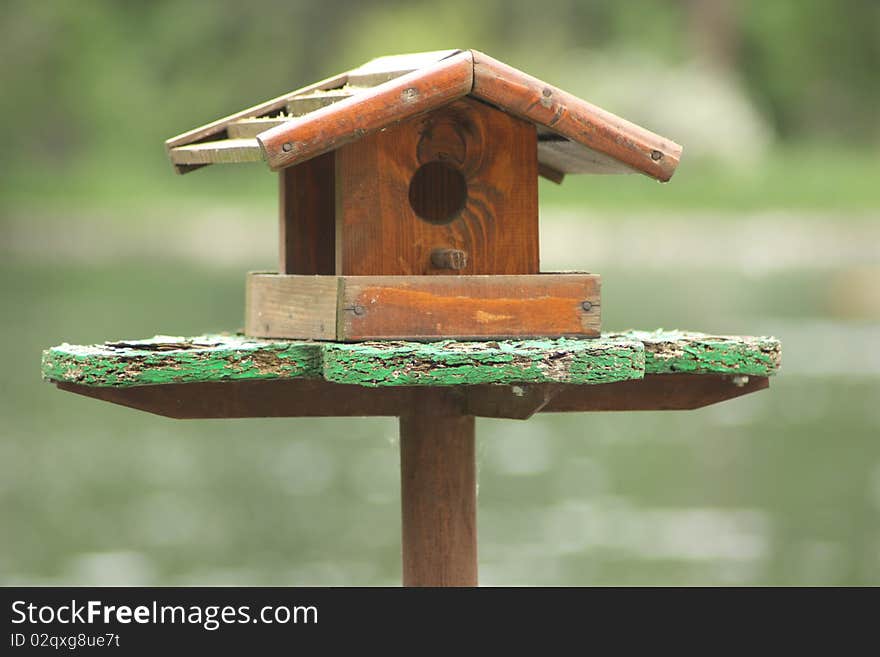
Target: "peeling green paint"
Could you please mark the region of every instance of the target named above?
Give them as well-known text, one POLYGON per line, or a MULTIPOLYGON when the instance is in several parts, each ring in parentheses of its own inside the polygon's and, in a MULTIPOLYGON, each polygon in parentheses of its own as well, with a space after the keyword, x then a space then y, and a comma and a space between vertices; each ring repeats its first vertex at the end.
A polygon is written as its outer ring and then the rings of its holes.
POLYGON ((778 339, 770 337, 732 336, 718 336, 676 330, 666 331, 661 329, 653 332, 641 331, 631 331, 604 336, 611 339, 629 339, 641 341, 645 347, 646 374, 675 373, 730 373, 759 376, 772 376, 781 367, 781 345, 778 339))
POLYGON ((202 382, 246 379, 309 378, 320 377, 321 347, 314 343, 249 339, 241 336, 209 335, 192 338, 157 336, 150 339, 85 346, 63 344, 43 352, 42 369, 44 379, 96 386, 120 387, 169 383, 202 382))
POLYGON ((42 373, 46 380, 109 387, 251 379, 323 378, 332 382, 370 386, 496 384, 554 382, 558 383, 599 384, 641 378, 647 373, 729 373, 760 376, 773 375, 780 366, 781 346, 776 338, 719 336, 663 330, 654 332, 633 331, 606 335, 598 339, 549 339, 461 342, 450 340, 428 343, 390 341, 357 343, 343 343, 253 339, 238 335, 209 335, 192 338, 158 336, 149 339, 84 346, 63 344, 43 352, 42 373))
POLYGON ((564 383, 606 383, 643 377, 644 368, 644 351, 640 342, 628 340, 609 341, 603 340, 544 339, 540 340, 468 342, 447 341, 428 343, 396 342, 372 342, 356 344, 331 343, 324 347, 324 376, 328 381, 369 386, 412 385, 441 386, 466 384, 559 382, 564 383))

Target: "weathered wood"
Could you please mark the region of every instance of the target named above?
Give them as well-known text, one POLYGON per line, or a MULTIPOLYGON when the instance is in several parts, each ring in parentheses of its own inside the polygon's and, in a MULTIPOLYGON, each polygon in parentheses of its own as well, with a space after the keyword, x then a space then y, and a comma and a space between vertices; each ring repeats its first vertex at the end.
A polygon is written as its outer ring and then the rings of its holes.
POLYGON ((294 119, 284 125, 270 129, 258 138, 271 168, 275 170, 291 165, 340 147, 344 144, 386 127, 390 124, 442 106, 468 93, 472 89, 473 73, 472 59, 469 52, 463 52, 394 79, 349 98, 294 119))
MULTIPOLYGON (((258 117, 276 113, 285 108, 288 99, 319 89, 331 89, 341 87, 347 83, 348 73, 342 73, 322 80, 240 111, 166 140, 165 146, 170 158, 171 151, 178 147, 212 139, 224 139, 228 124, 244 118, 258 117)), ((175 170, 179 173, 185 173, 192 169, 184 165, 176 165, 175 170)))
POLYGON ((63 344, 43 352, 42 367, 43 377, 49 380, 95 386, 119 387, 158 384, 219 381, 245 379, 313 378, 321 376, 321 349, 313 344, 290 341, 269 342, 249 339, 242 336, 211 335, 189 338, 158 335, 149 339, 107 343, 89 346, 63 344))
POLYGON ((327 153, 301 164, 281 170, 279 174, 279 273, 286 274, 333 275, 335 270, 335 153, 327 153))
POLYGON ((770 385, 768 377, 716 374, 669 374, 665 375, 646 375, 644 379, 592 385, 546 383, 502 385, 487 384, 434 387, 412 386, 372 387, 333 383, 320 379, 226 380, 202 383, 170 383, 121 387, 103 387, 58 381, 58 389, 175 419, 203 419, 269 417, 393 417, 410 414, 462 414, 493 418, 526 419, 537 412, 644 411, 694 409, 765 389, 770 385))
POLYGON ((677 166, 682 149, 679 145, 529 75, 517 70, 478 51, 473 51, 473 95, 515 115, 547 127, 572 140, 659 180, 666 181, 671 177, 677 166))
POLYGON ((349 79, 346 85, 337 89, 323 90, 317 90, 308 94, 303 95, 299 95, 288 100, 286 107, 286 111, 289 117, 295 117, 304 115, 342 100, 352 97, 359 89, 350 87, 351 81, 349 74, 349 79))
POLYGON ((356 275, 427 274, 533 274, 539 272, 539 248, 536 137, 534 126, 467 98, 342 147, 337 153, 337 273, 356 275), (437 268, 430 256, 435 249, 457 249, 467 252, 467 265, 459 271, 437 268))
POLYGON ((169 155, 172 162, 176 165, 202 165, 222 163, 238 163, 259 162, 263 160, 263 154, 255 139, 226 139, 228 140, 203 142, 174 148, 170 150, 169 155))
POLYGON ((337 299, 339 282, 336 276, 287 276, 253 273, 247 276, 245 304, 245 333, 254 337, 294 337, 322 340, 335 340, 337 335, 337 299))
POLYGON ((478 582, 477 565, 476 482, 474 416, 407 414, 400 418, 403 586, 476 586, 478 582))
POLYGON ((396 55, 382 56, 369 61, 357 68, 349 72, 349 84, 360 86, 374 86, 450 57, 462 51, 455 49, 396 55))
POLYGON ((257 337, 358 341, 376 339, 412 339, 417 340, 451 338, 559 337, 564 336, 595 337, 600 333, 600 280, 596 274, 544 274, 513 276, 326 276, 282 275, 256 272, 248 275, 245 334, 257 337))
MULTIPOLYGON (((242 119, 263 118, 285 112, 292 116, 298 116, 350 95, 359 87, 368 86, 397 75, 398 71, 411 70, 445 58, 461 51, 451 50, 403 56, 378 58, 350 71, 335 75, 261 103, 173 137, 165 141, 166 151, 170 154, 171 150, 177 147, 204 141, 238 137, 248 138, 257 137, 250 129, 254 126, 240 123, 242 119), (343 87, 355 85, 353 89, 341 91, 343 87), (230 131, 231 124, 239 125, 230 131)), ((172 159, 177 173, 185 173, 201 167, 206 164, 178 164, 172 159)))
MULTIPOLYGON (((227 134, 229 139, 251 139, 255 140, 256 136, 270 128, 275 127, 284 123, 289 120, 289 117, 278 117, 271 117, 245 118, 230 123, 227 127, 227 134)), ((254 145, 259 149, 259 145, 254 141, 254 145)))
POLYGON ((409 339, 545 337, 575 336, 594 337, 600 333, 600 305, 599 276, 588 274, 536 274, 513 276, 440 276, 343 277, 340 294, 337 340, 349 341, 380 339, 409 339))
POLYGON ((371 342, 350 344, 332 343, 323 346, 323 376, 327 381, 367 386, 410 385, 433 386, 522 383, 568 383, 603 384, 642 377, 644 372, 644 352, 641 343, 629 341, 547 339, 501 342, 452 342, 417 343, 371 342))
POLYGON ((539 139, 537 148, 539 165, 547 169, 556 170, 563 174, 592 174, 596 175, 635 174, 641 172, 623 164, 610 156, 567 139, 556 136, 556 139, 539 139))
POLYGON ((781 365, 781 344, 776 338, 743 336, 717 336, 685 331, 669 331, 660 330, 652 332, 642 331, 632 331, 604 336, 612 340, 621 339, 636 340, 644 344, 646 355, 646 373, 659 374, 683 372, 694 373, 725 373, 762 376, 773 374, 781 365))
POLYGON ((725 381, 745 384, 745 378, 773 376, 780 366, 780 342, 774 338, 715 336, 675 331, 609 334, 598 340, 573 339, 461 342, 449 340, 429 343, 386 342, 350 344, 251 339, 243 336, 213 335, 190 338, 159 336, 148 339, 83 346, 65 344, 43 351, 42 376, 49 381, 113 388, 144 385, 242 380, 325 379, 332 382, 376 386, 512 384, 531 383, 607 383, 667 372, 676 377, 722 374, 725 381))
MULTIPOLYGON (((281 112, 277 116, 247 117, 235 120, 228 124, 225 128, 229 139, 240 138, 253 139, 266 130, 282 125, 294 117, 303 115, 352 96, 356 91, 347 85, 336 89, 322 90, 316 90, 303 95, 290 98, 281 112)), ((258 149, 259 144, 254 143, 258 149)))
POLYGON ((281 275, 272 273, 252 272, 247 275, 245 306, 245 334, 252 337, 269 338, 336 340, 339 286, 339 276, 281 275))

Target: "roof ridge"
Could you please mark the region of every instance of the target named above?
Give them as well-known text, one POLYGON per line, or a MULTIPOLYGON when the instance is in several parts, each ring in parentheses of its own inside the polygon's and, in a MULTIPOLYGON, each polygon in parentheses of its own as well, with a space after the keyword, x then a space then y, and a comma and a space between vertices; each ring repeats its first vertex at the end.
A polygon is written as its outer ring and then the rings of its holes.
MULTIPOLYGON (((258 118, 287 109, 291 102, 304 95, 350 87, 357 90, 349 98, 297 108, 303 113, 259 133, 241 161, 265 159, 273 170, 295 165, 398 122, 435 109, 468 95, 539 127, 538 157, 545 176, 559 183, 566 173, 613 173, 640 172, 661 181, 668 181, 677 167, 683 149, 680 145, 569 93, 473 49, 452 49, 375 58, 352 70, 283 95, 168 140, 165 146, 179 173, 212 163, 210 149, 202 149, 207 155, 194 163, 191 155, 178 148, 202 142, 229 138, 228 126, 243 119, 258 118)), ((217 144, 218 162, 222 149, 222 141, 217 144)))

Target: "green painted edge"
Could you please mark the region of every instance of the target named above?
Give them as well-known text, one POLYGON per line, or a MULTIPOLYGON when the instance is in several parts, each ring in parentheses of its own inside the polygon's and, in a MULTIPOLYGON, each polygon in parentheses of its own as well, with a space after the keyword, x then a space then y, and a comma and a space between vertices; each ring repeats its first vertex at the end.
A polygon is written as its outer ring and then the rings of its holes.
POLYGON ((583 384, 598 384, 642 378, 644 371, 644 349, 640 342, 631 340, 579 339, 550 339, 461 342, 451 340, 429 343, 397 342, 371 342, 355 344, 329 343, 324 346, 324 378, 329 381, 373 387, 390 386, 438 386, 551 382, 583 384))
POLYGON ((254 339, 239 335, 208 335, 190 338, 164 336, 92 346, 62 345, 43 351, 42 370, 44 380, 110 387, 233 380, 324 378, 329 381, 373 387, 413 385, 442 386, 475 384, 552 383, 599 384, 641 378, 646 374, 689 373, 725 373, 771 377, 780 368, 781 344, 775 337, 715 336, 692 332, 659 330, 654 332, 636 331, 607 334, 598 339, 546 339, 460 342, 452 340, 428 343, 390 341, 357 343, 335 343, 254 339))
POLYGON ((242 336, 208 335, 194 338, 158 336, 149 339, 110 343, 92 346, 62 345, 44 351, 42 355, 42 373, 44 379, 57 382, 68 382, 101 387, 124 387, 156 384, 287 378, 317 378, 321 376, 321 347, 315 343, 250 339, 242 336))
POLYGON ((660 329, 656 331, 630 331, 602 336, 612 339, 628 339, 641 341, 645 347, 646 374, 689 373, 726 373, 759 376, 772 376, 781 368, 781 342, 774 337, 732 336, 718 336, 692 332, 660 329))

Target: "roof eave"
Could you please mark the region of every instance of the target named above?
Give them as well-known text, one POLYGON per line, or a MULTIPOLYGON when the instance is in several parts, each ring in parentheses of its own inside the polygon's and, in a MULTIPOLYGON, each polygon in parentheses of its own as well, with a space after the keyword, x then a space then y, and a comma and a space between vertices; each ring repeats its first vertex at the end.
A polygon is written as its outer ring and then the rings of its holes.
MULTIPOLYGON (((420 54, 441 57, 426 65, 410 62, 416 69, 332 104, 294 118, 258 134, 256 138, 260 151, 272 170, 278 170, 300 163, 396 123, 470 95, 503 111, 536 124, 564 138, 561 143, 576 144, 590 150, 597 162, 607 158, 604 168, 589 167, 588 172, 608 172, 609 163, 621 170, 639 172, 661 181, 669 180, 678 166, 682 150, 680 145, 477 51, 469 49, 420 54)), ((361 70, 368 78, 384 73, 371 63, 297 90, 167 140, 166 150, 216 139, 234 122, 283 110, 289 101, 310 91, 340 88, 350 82, 349 78, 361 70)), ((181 174, 205 164, 175 163, 175 169, 181 174)), ((560 183, 565 171, 558 171, 549 177, 560 183)))
POLYGON ((471 51, 474 65, 472 95, 516 116, 544 126, 575 142, 606 155, 635 170, 664 182, 671 178, 679 162, 682 150, 681 146, 611 113, 477 51, 471 51))
POLYGON ((462 51, 435 63, 393 79, 354 96, 296 118, 259 134, 257 140, 271 169, 278 170, 307 160, 382 129, 391 124, 440 107, 469 94, 473 87, 473 58, 470 51, 462 51))
MULTIPOLYGON (((207 124, 175 136, 165 141, 166 153, 170 156, 170 152, 173 148, 216 139, 219 135, 224 134, 228 126, 235 121, 246 118, 253 118, 284 109, 288 101, 311 91, 336 88, 347 84, 349 72, 345 72, 325 79, 287 93, 207 124)), ((178 164, 173 163, 176 172, 181 174, 208 165, 202 164, 194 165, 178 164)))

